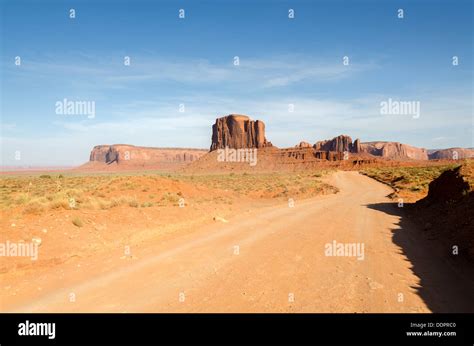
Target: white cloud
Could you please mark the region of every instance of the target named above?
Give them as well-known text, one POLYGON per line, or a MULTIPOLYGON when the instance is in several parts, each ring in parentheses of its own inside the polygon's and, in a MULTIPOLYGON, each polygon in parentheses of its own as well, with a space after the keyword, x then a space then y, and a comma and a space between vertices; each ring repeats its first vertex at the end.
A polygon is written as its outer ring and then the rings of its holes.
MULTIPOLYGON (((46 62, 30 61, 24 64, 21 69, 16 68, 15 72, 16 76, 30 79, 39 78, 46 79, 50 82, 54 80, 72 85, 106 90, 132 87, 138 83, 156 81, 171 81, 189 85, 218 84, 245 85, 246 88, 258 89, 284 87, 289 85, 306 81, 317 82, 325 82, 347 78, 357 73, 377 68, 376 63, 356 64, 345 66, 341 62, 325 61, 304 56, 286 56, 258 59, 241 57, 240 66, 234 66, 231 58, 225 63, 218 63, 203 59, 186 59, 166 60, 161 58, 147 57, 131 57, 131 66, 124 66, 120 61, 98 57, 89 57, 73 64, 67 64, 50 60, 46 62)), ((14 67, 9 67, 12 72, 14 67)))

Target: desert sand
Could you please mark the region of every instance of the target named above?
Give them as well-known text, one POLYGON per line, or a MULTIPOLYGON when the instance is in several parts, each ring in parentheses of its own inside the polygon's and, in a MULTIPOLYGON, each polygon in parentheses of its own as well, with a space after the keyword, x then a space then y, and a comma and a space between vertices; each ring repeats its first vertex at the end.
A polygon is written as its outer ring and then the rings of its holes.
POLYGON ((339 192, 296 201, 292 208, 285 202, 267 206, 236 208, 234 213, 221 220, 209 220, 191 227, 182 224, 181 229, 134 245, 130 256, 123 256, 122 250, 112 248, 82 257, 74 257, 67 261, 16 274, 12 272, 2 273, 1 310, 12 312, 300 312, 449 312, 474 311, 472 296, 474 285, 472 273, 453 265, 447 257, 439 254, 436 247, 430 246, 417 229, 387 196, 393 192, 391 188, 370 178, 353 171, 335 171, 323 179, 338 188, 339 192), (365 251, 363 261, 353 257, 330 257, 325 255, 325 244, 333 242, 363 242, 365 251))

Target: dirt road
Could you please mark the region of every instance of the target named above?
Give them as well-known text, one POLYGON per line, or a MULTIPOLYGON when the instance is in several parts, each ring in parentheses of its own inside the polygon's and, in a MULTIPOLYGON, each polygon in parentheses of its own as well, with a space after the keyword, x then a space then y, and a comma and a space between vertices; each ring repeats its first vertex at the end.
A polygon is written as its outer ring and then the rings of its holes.
POLYGON ((69 285, 66 279, 37 298, 9 307, 8 311, 142 312, 395 312, 474 311, 472 295, 474 283, 447 260, 433 255, 429 242, 420 239, 417 231, 411 223, 400 216, 401 211, 386 196, 392 192, 390 188, 356 172, 336 172, 328 180, 340 189, 339 193, 296 202, 292 208, 287 204, 234 216, 228 223, 218 222, 186 235, 136 251, 137 257, 102 274, 85 278, 80 284, 69 285), (363 245, 363 253, 341 256, 327 256, 327 245, 335 242, 363 245))

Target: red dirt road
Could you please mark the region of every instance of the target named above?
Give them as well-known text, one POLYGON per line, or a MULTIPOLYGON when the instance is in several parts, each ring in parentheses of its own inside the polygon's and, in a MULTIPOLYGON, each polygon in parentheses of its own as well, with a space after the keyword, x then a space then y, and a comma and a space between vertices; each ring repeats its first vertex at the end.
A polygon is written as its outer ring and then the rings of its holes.
POLYGON ((420 238, 418 230, 386 196, 392 192, 390 188, 356 172, 336 172, 327 180, 340 189, 339 193, 295 202, 293 209, 286 204, 248 212, 231 218, 228 223, 213 223, 185 235, 147 246, 140 250, 137 258, 130 260, 117 259, 111 270, 92 276, 85 275, 79 283, 57 278, 53 267, 47 275, 57 280, 57 284, 38 296, 24 296, 21 302, 2 302, 2 311, 46 312, 324 312, 427 312, 474 311, 473 300, 474 280, 452 264, 449 259, 436 256, 427 241, 420 238), (364 245, 363 260, 353 256, 325 256, 325 245, 334 241, 341 243, 358 243, 364 245), (75 294, 75 302, 70 301, 71 293, 75 294))

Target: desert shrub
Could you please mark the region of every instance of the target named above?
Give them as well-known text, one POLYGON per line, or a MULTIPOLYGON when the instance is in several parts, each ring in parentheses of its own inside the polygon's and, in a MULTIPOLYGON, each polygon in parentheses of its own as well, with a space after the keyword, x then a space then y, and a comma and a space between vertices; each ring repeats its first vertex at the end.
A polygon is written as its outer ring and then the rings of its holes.
POLYGON ((137 200, 133 199, 129 201, 128 204, 130 207, 134 207, 135 208, 139 207, 139 204, 137 200))
POLYGON ((49 175, 40 175, 40 177, 38 178, 45 179, 51 179, 51 176, 49 175))
POLYGON ((78 201, 77 199, 76 202, 76 208, 79 209, 87 209, 94 210, 101 209, 100 206, 99 200, 93 197, 87 197, 78 201))
POLYGON ((57 199, 53 199, 49 204, 49 207, 52 209, 57 209, 61 208, 66 209, 71 209, 68 200, 59 198, 55 198, 57 199))
POLYGON ((302 187, 300 187, 299 190, 300 193, 306 193, 308 190, 308 188, 304 186, 302 187))
POLYGON ((170 204, 174 205, 178 204, 180 198, 182 198, 177 195, 178 194, 167 192, 162 196, 161 200, 167 204, 170 204))
POLYGON ((64 193, 69 197, 76 197, 81 196, 84 192, 83 190, 75 188, 71 188, 73 189, 67 189, 64 193))
POLYGON ((101 199, 102 200, 98 200, 97 202, 99 209, 104 210, 105 210, 109 209, 113 207, 113 205, 112 201, 109 201, 101 199))
POLYGON ((116 207, 121 205, 121 199, 119 198, 114 198, 110 200, 110 208, 116 207))
POLYGON ((30 199, 29 195, 25 193, 22 193, 17 196, 16 195, 15 200, 14 198, 15 203, 19 204, 23 204, 27 203, 30 199))
POLYGON ((81 218, 80 218, 76 216, 72 220, 73 225, 77 226, 78 227, 83 227, 84 225, 84 224, 81 218))
POLYGON ((23 212, 26 214, 38 214, 40 213, 44 210, 44 206, 38 201, 33 201, 29 203, 24 207, 23 212))

